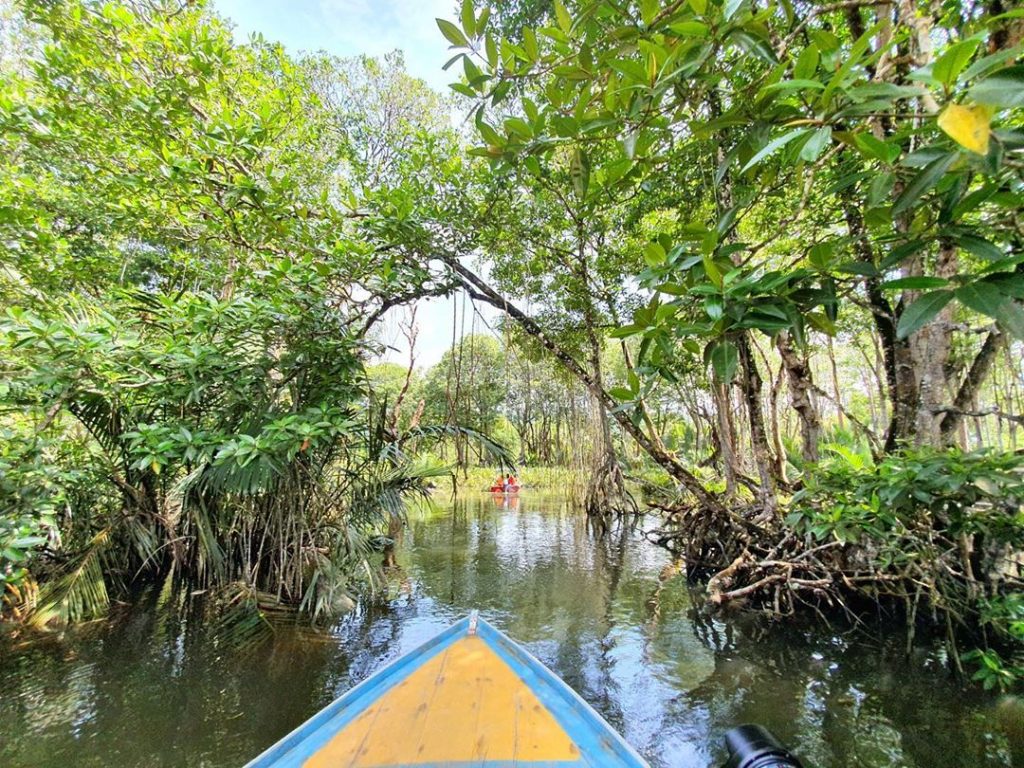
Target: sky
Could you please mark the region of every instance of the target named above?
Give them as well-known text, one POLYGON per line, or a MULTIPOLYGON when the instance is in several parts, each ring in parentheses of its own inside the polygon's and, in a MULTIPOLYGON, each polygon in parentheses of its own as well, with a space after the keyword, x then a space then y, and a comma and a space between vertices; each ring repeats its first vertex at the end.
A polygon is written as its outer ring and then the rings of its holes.
MULTIPOLYGON (((215 10, 234 24, 236 39, 243 40, 256 33, 283 44, 291 52, 323 50, 341 56, 364 54, 378 56, 396 49, 404 51, 407 72, 424 80, 435 90, 446 92, 453 78, 441 68, 450 57, 449 45, 437 28, 435 18, 457 19, 457 0, 212 0, 215 10)), ((419 329, 416 351, 417 365, 424 367, 436 363, 452 342, 453 311, 457 313, 456 326, 470 332, 475 314, 466 302, 464 322, 462 318, 463 300, 454 298, 420 301, 416 318, 419 329)), ((383 359, 405 364, 408 360, 408 348, 398 327, 404 311, 398 309, 379 325, 380 340, 390 347, 383 359)), ((493 325, 494 313, 482 307, 483 316, 493 325)), ((486 332, 481 319, 476 317, 476 331, 486 332)))
POLYGON ((448 51, 448 43, 436 28, 435 17, 453 19, 457 17, 454 0, 214 0, 213 4, 219 13, 231 20, 242 38, 257 32, 269 39, 278 41, 294 52, 324 50, 342 56, 362 54, 380 55, 395 49, 404 50, 408 72, 423 79, 435 89, 444 91, 452 79, 441 68, 451 55, 448 51))

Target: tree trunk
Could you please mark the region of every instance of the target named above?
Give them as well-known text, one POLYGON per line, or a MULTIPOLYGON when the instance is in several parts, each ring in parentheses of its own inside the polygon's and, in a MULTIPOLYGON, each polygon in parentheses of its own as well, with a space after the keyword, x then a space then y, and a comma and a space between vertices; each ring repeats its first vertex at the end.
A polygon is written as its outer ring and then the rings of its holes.
POLYGON ((729 512, 720 500, 706 489, 697 477, 666 451, 657 447, 622 411, 616 410, 617 403, 593 378, 579 362, 545 333, 535 320, 524 313, 465 266, 455 256, 440 254, 439 258, 462 280, 466 289, 474 299, 483 301, 503 312, 520 325, 527 334, 533 337, 588 389, 592 395, 599 399, 622 429, 631 436, 652 460, 662 467, 706 509, 718 515, 728 516, 729 512))
MULTIPOLYGON (((585 509, 588 515, 605 518, 610 515, 617 515, 637 510, 625 487, 625 480, 614 449, 607 406, 600 397, 592 397, 595 426, 595 438, 592 469, 585 499, 585 509)), ((598 334, 598 320, 594 305, 588 297, 584 309, 585 330, 589 347, 591 377, 597 390, 604 391, 603 369, 601 360, 602 344, 598 334)), ((590 282, 585 239, 581 226, 578 231, 577 267, 582 286, 589 292, 590 282)))
POLYGON ((792 406, 800 418, 801 436, 801 453, 805 461, 816 462, 820 459, 819 444, 821 433, 821 419, 811 397, 814 387, 810 367, 806 359, 794 350, 788 333, 782 332, 775 337, 776 347, 780 355, 786 372, 792 406))
MULTIPOLYGON (((896 333, 898 310, 892 306, 880 288, 880 279, 876 277, 865 278, 865 287, 874 325, 881 346, 890 408, 890 417, 883 449, 886 454, 894 451, 900 443, 912 437, 915 431, 919 394, 911 351, 907 341, 898 339, 896 333)), ((877 263, 860 211, 848 202, 844 207, 844 216, 856 251, 861 260, 873 264, 877 263)))
POLYGON ((976 401, 979 390, 990 371, 999 351, 1006 343, 1006 336, 995 329, 990 331, 974 359, 959 388, 951 409, 936 415, 940 416, 939 429, 942 443, 946 445, 952 444, 953 438, 966 410, 971 409, 976 401))
POLYGON ((845 430, 844 415, 844 411, 839 381, 837 363, 835 355, 835 350, 832 335, 827 335, 827 342, 828 354, 833 394, 837 407, 837 422, 839 430, 845 430))
POLYGON ((716 453, 721 459, 722 472, 726 482, 726 494, 728 498, 734 496, 738 487, 737 482, 739 472, 736 453, 736 444, 731 416, 731 403, 727 385, 715 379, 712 383, 712 391, 717 419, 717 432, 716 453))
MULTIPOLYGON (((934 319, 912 335, 910 341, 911 357, 913 361, 914 373, 917 378, 918 400, 915 416, 915 440, 918 445, 939 446, 943 440, 940 427, 941 408, 948 398, 947 375, 946 371, 952 347, 952 334, 951 330, 953 307, 951 302, 934 319)), ((940 248, 934 272, 938 277, 949 278, 955 276, 958 264, 956 245, 944 242, 940 248)), ((923 273, 921 259, 914 259, 908 266, 907 272, 914 275, 923 273)), ((911 292, 911 299, 917 299, 917 292, 911 292)))
POLYGON ((760 484, 758 491, 759 500, 766 511, 775 509, 776 479, 773 472, 774 464, 765 426, 761 404, 763 381, 753 355, 749 335, 743 332, 737 340, 739 355, 741 378, 740 382, 747 411, 752 449, 760 484))

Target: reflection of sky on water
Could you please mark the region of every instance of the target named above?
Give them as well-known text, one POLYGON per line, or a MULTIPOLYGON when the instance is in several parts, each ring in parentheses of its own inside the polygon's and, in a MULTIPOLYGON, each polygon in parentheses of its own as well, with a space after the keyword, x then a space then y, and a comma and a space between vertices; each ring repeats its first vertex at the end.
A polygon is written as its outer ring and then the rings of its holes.
POLYGON ((789 629, 767 633, 749 620, 710 621, 695 614, 683 579, 660 580, 669 557, 627 529, 597 541, 582 518, 559 501, 522 494, 518 507, 480 495, 451 508, 413 513, 386 594, 365 603, 326 634, 303 629, 280 630, 272 641, 248 654, 213 645, 197 621, 156 608, 136 608, 114 623, 84 626, 66 636, 0 649, 0 765, 48 768, 74 766, 237 766, 380 666, 419 645, 475 607, 560 675, 657 766, 711 766, 721 762, 720 736, 733 724, 754 720, 767 725, 815 766, 951 768, 1021 765, 1024 723, 1020 701, 961 691, 946 678, 936 653, 920 651, 907 661, 895 636, 891 644, 816 630, 789 629))

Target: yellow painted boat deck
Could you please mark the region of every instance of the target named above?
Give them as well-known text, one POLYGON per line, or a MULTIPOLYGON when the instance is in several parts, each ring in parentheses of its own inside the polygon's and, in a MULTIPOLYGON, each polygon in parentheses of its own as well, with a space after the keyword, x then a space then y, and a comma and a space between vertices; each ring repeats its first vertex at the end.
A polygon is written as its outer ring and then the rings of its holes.
POLYGON ((370 768, 385 766, 466 762, 474 764, 490 761, 515 765, 542 762, 578 761, 580 750, 526 684, 477 636, 467 636, 455 642, 390 690, 303 764, 311 768, 370 768))
POLYGON ((621 766, 645 768, 646 763, 580 698, 529 654, 491 626, 473 619, 463 620, 345 694, 250 763, 248 768, 376 768, 460 766, 555 768, 621 766))

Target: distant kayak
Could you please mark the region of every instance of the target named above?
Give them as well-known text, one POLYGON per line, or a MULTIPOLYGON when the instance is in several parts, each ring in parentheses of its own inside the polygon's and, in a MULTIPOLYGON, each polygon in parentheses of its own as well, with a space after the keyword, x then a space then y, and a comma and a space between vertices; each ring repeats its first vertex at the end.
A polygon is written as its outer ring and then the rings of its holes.
POLYGON ((379 768, 399 766, 557 766, 561 768, 648 768, 648 764, 581 698, 546 667, 509 638, 473 613, 347 692, 248 764, 247 768, 352 766, 356 768, 379 768))
POLYGON ((491 486, 490 492, 495 493, 518 493, 521 487, 520 485, 512 485, 507 487, 495 486, 491 486))

